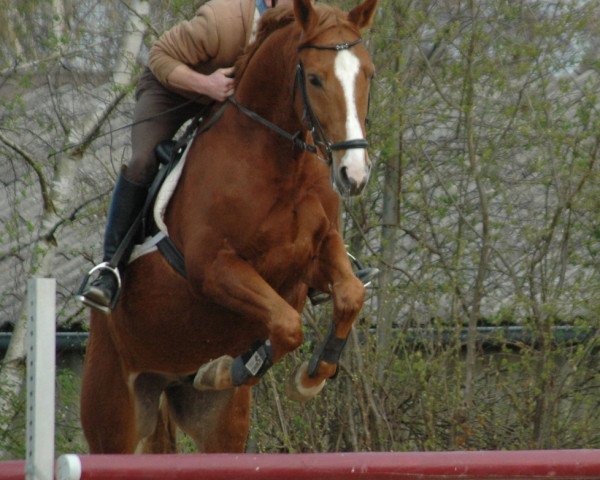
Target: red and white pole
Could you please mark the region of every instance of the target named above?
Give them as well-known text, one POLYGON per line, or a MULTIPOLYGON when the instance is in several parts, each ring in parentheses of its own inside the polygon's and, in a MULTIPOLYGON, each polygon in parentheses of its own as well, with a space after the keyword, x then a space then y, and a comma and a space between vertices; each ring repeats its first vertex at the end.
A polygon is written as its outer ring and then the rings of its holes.
POLYGON ((151 455, 66 455, 59 458, 57 466, 57 480, 63 480, 156 479, 250 480, 312 480, 317 479, 338 480, 357 479, 372 480, 411 479, 497 479, 536 478, 571 479, 600 478, 600 450, 540 450, 536 451, 475 451, 453 452, 384 453, 269 454, 239 454, 151 455))

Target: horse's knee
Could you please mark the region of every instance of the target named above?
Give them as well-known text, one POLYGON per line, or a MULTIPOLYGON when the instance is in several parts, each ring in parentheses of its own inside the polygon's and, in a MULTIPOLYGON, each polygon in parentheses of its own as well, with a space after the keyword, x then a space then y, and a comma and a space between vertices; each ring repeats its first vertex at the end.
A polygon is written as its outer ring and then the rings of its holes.
POLYGON ((352 276, 345 281, 338 284, 334 285, 333 290, 334 307, 339 311, 343 312, 347 315, 352 316, 358 314, 363 305, 365 296, 365 288, 361 281, 356 277, 352 276))
POLYGON ((277 322, 272 324, 270 334, 270 339, 273 346, 275 359, 277 361, 281 356, 298 348, 303 343, 303 335, 300 315, 297 311, 290 308, 290 311, 286 312, 277 322))

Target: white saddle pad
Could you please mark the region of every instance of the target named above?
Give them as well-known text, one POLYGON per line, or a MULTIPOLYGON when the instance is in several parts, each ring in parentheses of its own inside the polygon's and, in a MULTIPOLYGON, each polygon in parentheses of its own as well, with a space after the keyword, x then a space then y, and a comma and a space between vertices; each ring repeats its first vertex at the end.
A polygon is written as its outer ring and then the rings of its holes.
POLYGON ((160 231, 152 237, 147 237, 142 244, 136 245, 133 250, 130 257, 129 262, 132 262, 142 256, 157 250, 156 244, 163 238, 168 235, 168 230, 164 220, 164 215, 172 195, 179 181, 187 156, 190 147, 192 142, 190 141, 177 165, 171 171, 163 183, 158 193, 154 204, 153 213, 154 220, 160 231))

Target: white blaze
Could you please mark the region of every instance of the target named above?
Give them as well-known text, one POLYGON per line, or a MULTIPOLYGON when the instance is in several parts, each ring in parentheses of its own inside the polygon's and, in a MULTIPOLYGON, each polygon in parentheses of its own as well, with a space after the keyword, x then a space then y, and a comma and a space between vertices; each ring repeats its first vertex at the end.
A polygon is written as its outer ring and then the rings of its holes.
MULTIPOLYGON (((357 111, 355 92, 356 80, 360 70, 360 60, 349 50, 341 50, 336 56, 334 68, 335 74, 342 86, 345 95, 347 116, 346 121, 346 140, 360 139, 363 138, 363 134, 357 111)), ((366 152, 364 149, 348 149, 341 161, 341 166, 346 167, 347 171, 348 177, 354 179, 358 184, 362 183, 367 175, 366 152)))

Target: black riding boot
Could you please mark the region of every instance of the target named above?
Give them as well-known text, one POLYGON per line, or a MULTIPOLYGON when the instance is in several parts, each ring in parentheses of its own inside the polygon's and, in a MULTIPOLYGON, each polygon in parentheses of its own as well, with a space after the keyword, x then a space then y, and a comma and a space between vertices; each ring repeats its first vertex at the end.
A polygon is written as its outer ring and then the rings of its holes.
MULTIPOLYGON (((106 313, 110 313, 113 305, 120 292, 120 279, 119 272, 114 270, 106 262, 110 261, 121 244, 144 204, 148 191, 148 186, 131 182, 121 173, 118 178, 113 191, 104 238, 104 248, 103 259, 104 263, 96 267, 99 272, 98 277, 92 282, 85 286, 78 298, 85 304, 106 313)), ((127 248, 123 256, 119 261, 119 265, 124 265, 127 261, 133 246, 133 241, 127 248)))

